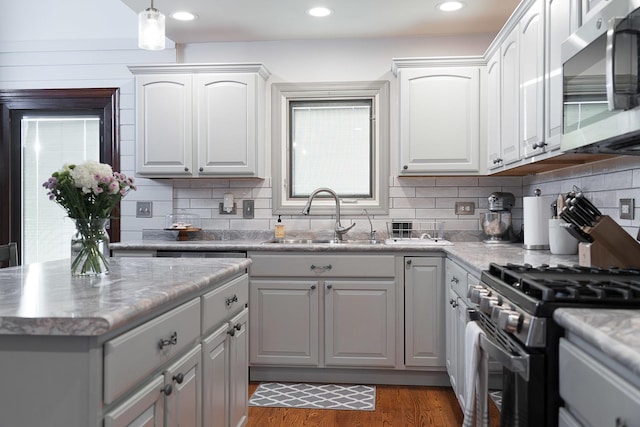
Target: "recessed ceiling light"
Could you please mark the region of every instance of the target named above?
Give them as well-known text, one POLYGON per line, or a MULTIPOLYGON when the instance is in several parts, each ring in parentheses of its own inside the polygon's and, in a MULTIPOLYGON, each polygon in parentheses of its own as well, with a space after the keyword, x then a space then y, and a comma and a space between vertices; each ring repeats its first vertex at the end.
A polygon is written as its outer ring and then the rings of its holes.
POLYGON ((189 12, 183 11, 180 11, 176 12, 171 15, 173 19, 179 20, 182 21, 190 21, 195 19, 196 17, 195 15, 189 12))
POLYGON ((455 11, 460 9, 464 7, 466 5, 462 2, 458 1, 447 1, 443 2, 436 5, 436 8, 442 11, 455 11))
POLYGON ((318 17, 325 17, 331 14, 332 12, 331 10, 325 7, 315 7, 308 10, 307 9, 307 14, 311 16, 318 17))

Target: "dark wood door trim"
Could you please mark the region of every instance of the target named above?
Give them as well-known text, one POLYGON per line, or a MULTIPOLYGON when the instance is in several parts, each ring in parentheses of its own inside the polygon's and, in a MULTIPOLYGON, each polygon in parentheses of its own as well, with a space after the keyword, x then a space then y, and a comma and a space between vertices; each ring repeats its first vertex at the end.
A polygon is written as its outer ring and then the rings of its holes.
MULTIPOLYGON (((119 128, 119 88, 88 88, 86 89, 46 89, 24 90, 0 90, 0 244, 20 240, 21 228, 19 190, 20 184, 15 171, 20 171, 20 155, 19 148, 13 147, 15 129, 12 123, 12 116, 27 110, 46 112, 82 110, 101 110, 103 116, 101 150, 101 161, 111 164, 114 170, 120 171, 119 128)), ((120 242, 120 206, 116 206, 110 228, 110 238, 112 242, 120 242)))

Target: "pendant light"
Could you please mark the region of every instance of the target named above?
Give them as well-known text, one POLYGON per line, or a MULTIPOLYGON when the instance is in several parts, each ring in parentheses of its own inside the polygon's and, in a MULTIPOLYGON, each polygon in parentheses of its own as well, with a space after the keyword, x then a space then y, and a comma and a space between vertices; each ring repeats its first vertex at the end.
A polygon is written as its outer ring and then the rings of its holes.
POLYGON ((153 7, 153 0, 151 0, 151 7, 139 13, 138 18, 138 44, 139 48, 150 50, 161 50, 165 48, 165 15, 153 7))

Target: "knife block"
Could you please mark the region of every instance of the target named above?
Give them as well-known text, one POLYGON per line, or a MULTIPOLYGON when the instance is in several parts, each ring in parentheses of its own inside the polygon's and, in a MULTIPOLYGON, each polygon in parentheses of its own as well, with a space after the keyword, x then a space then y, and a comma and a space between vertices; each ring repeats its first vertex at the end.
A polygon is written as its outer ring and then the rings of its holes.
POLYGON ((593 239, 593 243, 580 243, 578 252, 579 256, 579 264, 582 266, 594 266, 602 268, 616 267, 623 268, 640 267, 640 243, 631 236, 612 219, 608 216, 602 216, 600 220, 592 227, 583 227, 583 231, 590 235, 593 239))

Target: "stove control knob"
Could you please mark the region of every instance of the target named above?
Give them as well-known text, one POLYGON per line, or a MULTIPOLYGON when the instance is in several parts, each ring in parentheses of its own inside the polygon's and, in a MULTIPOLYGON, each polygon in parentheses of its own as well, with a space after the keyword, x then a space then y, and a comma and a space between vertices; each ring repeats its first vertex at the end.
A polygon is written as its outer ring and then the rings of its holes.
POLYGON ((480 310, 486 314, 491 315, 494 306, 500 306, 502 302, 497 296, 493 296, 485 295, 480 298, 480 310))
POLYGON ((498 318, 498 327, 510 333, 515 333, 520 331, 522 327, 523 319, 522 315, 516 311, 512 310, 504 310, 499 313, 498 318))
POLYGON ((485 288, 481 286, 474 286, 468 289, 468 296, 471 302, 475 304, 479 304, 481 296, 490 294, 490 291, 485 288))

